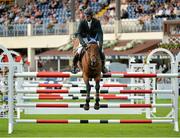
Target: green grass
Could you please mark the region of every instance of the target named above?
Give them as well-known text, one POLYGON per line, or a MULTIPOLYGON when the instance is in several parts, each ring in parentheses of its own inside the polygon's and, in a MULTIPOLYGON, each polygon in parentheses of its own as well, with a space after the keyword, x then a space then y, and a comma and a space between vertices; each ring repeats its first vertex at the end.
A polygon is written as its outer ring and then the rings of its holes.
MULTIPOLYGON (((9 135, 7 133, 7 125, 8 123, 6 119, 0 119, 0 137, 180 137, 180 132, 175 132, 173 129, 173 124, 15 124, 14 130, 13 134, 9 135)), ((22 114, 22 118, 27 119, 145 119, 145 114, 139 115, 85 115, 26 115, 22 114)), ((159 108, 159 110, 157 110, 157 115, 163 115, 167 114, 169 110, 165 108, 159 108)), ((158 100, 158 103, 169 103, 169 100, 158 100)), ((180 115, 179 113, 179 117, 180 119, 180 115)), ((180 127, 180 122, 179 125, 180 127)))

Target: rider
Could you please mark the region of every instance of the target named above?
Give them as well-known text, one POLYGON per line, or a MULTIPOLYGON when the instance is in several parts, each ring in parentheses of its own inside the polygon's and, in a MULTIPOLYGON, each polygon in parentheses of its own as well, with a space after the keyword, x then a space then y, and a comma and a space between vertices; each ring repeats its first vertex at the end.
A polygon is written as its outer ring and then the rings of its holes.
POLYGON ((103 32, 101 26, 100 21, 94 18, 93 17, 93 12, 91 8, 88 8, 84 11, 85 19, 81 20, 79 25, 78 28, 76 35, 78 38, 80 42, 80 46, 79 46, 75 55, 73 59, 73 66, 72 73, 77 73, 77 63, 79 59, 79 55, 80 55, 82 49, 87 46, 88 38, 88 37, 95 38, 97 37, 98 38, 98 42, 100 51, 100 56, 102 63, 102 72, 105 73, 107 72, 107 69, 105 67, 105 54, 104 56, 102 45, 103 47, 103 32))

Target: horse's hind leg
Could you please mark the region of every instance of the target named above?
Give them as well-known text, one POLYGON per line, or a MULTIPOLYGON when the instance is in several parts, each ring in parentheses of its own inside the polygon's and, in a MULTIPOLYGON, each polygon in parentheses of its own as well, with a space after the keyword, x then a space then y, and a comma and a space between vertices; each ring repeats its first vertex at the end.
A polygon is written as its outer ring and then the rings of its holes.
POLYGON ((96 86, 95 84, 96 93, 96 97, 95 102, 94 109, 97 110, 100 108, 99 101, 100 101, 99 94, 100 86, 99 82, 100 84, 100 79, 99 79, 97 80, 96 81, 96 86))
POLYGON ((85 79, 84 77, 84 81, 86 85, 86 89, 87 93, 86 98, 86 103, 84 105, 84 110, 89 110, 90 94, 91 87, 89 83, 89 79, 87 78, 85 79))

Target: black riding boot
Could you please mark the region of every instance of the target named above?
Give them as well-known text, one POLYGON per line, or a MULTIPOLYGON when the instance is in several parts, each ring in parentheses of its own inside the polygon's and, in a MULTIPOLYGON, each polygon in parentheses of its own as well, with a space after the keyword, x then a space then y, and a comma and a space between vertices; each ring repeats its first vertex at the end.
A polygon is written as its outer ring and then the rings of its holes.
POLYGON ((78 71, 77 67, 77 63, 79 59, 79 54, 77 52, 73 59, 73 64, 72 71, 70 71, 74 74, 76 74, 78 71))
POLYGON ((107 73, 108 71, 106 67, 105 66, 105 56, 103 52, 102 51, 101 49, 100 51, 100 56, 102 64, 102 73, 107 73))

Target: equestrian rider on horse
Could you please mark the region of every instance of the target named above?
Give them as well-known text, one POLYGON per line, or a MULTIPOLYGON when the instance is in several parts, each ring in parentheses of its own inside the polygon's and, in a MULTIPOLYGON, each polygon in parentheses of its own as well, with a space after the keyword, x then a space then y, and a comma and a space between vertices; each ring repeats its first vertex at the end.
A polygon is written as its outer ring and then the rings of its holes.
POLYGON ((107 69, 105 67, 105 54, 104 56, 102 45, 103 47, 103 32, 101 26, 100 21, 94 18, 93 17, 93 12, 91 8, 87 8, 84 12, 85 16, 85 19, 81 20, 76 34, 76 38, 77 36, 80 42, 80 46, 79 46, 75 55, 73 59, 73 66, 72 73, 77 73, 77 63, 79 59, 81 52, 82 49, 87 46, 88 40, 88 38, 95 38, 93 39, 99 38, 96 40, 98 40, 100 56, 102 63, 102 72, 105 73, 107 72, 107 69))

